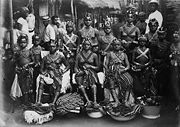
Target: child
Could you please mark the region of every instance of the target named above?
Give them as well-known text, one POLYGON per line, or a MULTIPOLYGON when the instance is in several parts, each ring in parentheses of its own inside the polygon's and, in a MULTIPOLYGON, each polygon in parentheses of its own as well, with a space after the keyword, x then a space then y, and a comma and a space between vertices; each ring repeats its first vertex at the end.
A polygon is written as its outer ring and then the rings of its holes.
POLYGON ((33 46, 30 50, 32 54, 32 58, 34 63, 35 63, 33 77, 34 80, 32 81, 34 82, 33 85, 33 95, 35 98, 36 91, 35 93, 36 89, 36 80, 38 76, 40 73, 40 65, 42 58, 41 60, 41 55, 42 47, 40 45, 40 39, 38 35, 36 34, 32 36, 32 40, 33 46))
POLYGON ((33 74, 33 70, 31 66, 33 64, 32 55, 30 51, 30 50, 27 49, 28 41, 28 36, 24 34, 18 38, 18 44, 20 49, 15 53, 16 70, 17 76, 18 74, 18 79, 19 83, 23 96, 23 101, 25 105, 30 104, 28 103, 32 102, 32 92, 33 92, 32 88, 33 78, 32 80, 33 74))

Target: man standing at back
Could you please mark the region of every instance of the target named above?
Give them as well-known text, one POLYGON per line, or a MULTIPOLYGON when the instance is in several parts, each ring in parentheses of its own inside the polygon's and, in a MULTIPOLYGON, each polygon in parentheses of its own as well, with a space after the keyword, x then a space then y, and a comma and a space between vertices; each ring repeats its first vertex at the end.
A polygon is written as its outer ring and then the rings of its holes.
MULTIPOLYGON (((149 15, 147 20, 146 21, 147 24, 149 23, 149 20, 154 19, 156 19, 157 20, 159 25, 158 28, 159 29, 162 25, 163 21, 163 17, 161 13, 161 12, 158 11, 158 8, 159 4, 158 0, 152 0, 149 2, 150 8, 151 13, 149 15)), ((150 32, 149 31, 149 29, 148 25, 147 25, 146 29, 146 33, 150 32)))
POLYGON ((43 16, 42 18, 44 26, 45 26, 42 37, 42 41, 41 46, 46 50, 50 49, 49 48, 49 46, 50 42, 55 41, 55 37, 56 37, 55 31, 51 24, 50 23, 50 17, 48 16, 43 16))
POLYGON ((29 49, 33 46, 32 41, 32 36, 36 33, 34 32, 35 30, 35 15, 33 13, 33 9, 29 7, 29 13, 27 17, 26 18, 28 24, 29 36, 29 40, 28 49, 29 49))

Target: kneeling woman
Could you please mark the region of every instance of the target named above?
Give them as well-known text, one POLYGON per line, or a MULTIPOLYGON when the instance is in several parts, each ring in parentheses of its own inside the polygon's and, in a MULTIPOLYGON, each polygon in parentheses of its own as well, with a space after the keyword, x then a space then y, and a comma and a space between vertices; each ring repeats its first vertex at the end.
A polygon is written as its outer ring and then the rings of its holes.
POLYGON ((98 107, 96 93, 97 93, 97 89, 96 85, 97 83, 99 84, 97 73, 96 73, 98 69, 99 64, 98 62, 98 58, 96 54, 91 51, 91 43, 89 39, 85 39, 83 42, 83 48, 81 52, 77 55, 75 66, 75 70, 76 74, 75 78, 77 83, 85 98, 87 102, 87 107, 98 107), (93 100, 94 102, 92 103, 89 98, 86 92, 86 88, 91 88, 93 93, 93 100))
POLYGON ((127 71, 130 67, 127 55, 123 52, 122 48, 121 43, 119 40, 115 39, 113 41, 113 51, 112 51, 108 54, 107 55, 105 62, 105 74, 106 76, 105 87, 110 90, 110 92, 115 102, 115 107, 121 103, 121 104, 125 104, 126 106, 130 106, 134 103, 134 99, 132 95, 132 91, 133 79, 129 73, 127 71))

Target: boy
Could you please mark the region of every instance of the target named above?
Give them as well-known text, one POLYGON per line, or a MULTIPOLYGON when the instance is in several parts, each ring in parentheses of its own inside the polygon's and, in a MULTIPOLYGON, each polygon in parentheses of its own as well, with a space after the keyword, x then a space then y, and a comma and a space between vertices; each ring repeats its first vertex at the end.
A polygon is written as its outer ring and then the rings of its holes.
POLYGON ((35 94, 36 88, 36 80, 38 76, 40 73, 40 65, 42 58, 41 60, 41 55, 42 47, 40 45, 40 37, 36 34, 32 36, 32 40, 33 46, 30 50, 32 54, 32 58, 35 65, 34 67, 33 80, 34 84, 33 82, 33 94, 34 98, 35 96, 36 92, 35 94))

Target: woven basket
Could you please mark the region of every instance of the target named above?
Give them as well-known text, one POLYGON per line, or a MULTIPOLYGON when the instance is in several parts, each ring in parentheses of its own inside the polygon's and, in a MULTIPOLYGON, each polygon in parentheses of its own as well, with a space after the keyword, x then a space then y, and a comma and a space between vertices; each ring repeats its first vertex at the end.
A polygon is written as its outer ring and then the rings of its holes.
POLYGON ((111 116, 114 120, 121 121, 128 121, 134 119, 136 115, 128 116, 129 117, 120 116, 116 117, 118 116, 112 116, 111 114, 111 116))
POLYGON ((143 112, 142 116, 149 119, 155 119, 160 117, 160 111, 161 107, 159 106, 143 106, 143 112))
POLYGON ((96 111, 94 112, 89 112, 87 113, 89 117, 94 118, 99 118, 103 117, 103 113, 99 111, 100 112, 96 111))

